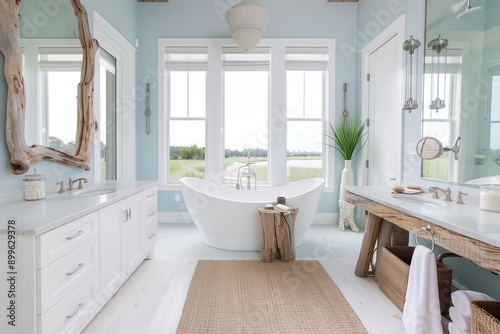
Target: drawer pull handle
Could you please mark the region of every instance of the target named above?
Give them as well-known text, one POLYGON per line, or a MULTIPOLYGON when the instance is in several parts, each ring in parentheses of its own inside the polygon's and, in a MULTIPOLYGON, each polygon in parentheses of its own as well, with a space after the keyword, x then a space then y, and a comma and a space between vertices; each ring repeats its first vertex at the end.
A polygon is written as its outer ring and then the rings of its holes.
POLYGON ((84 230, 79 230, 78 232, 71 236, 65 238, 68 240, 71 240, 75 238, 84 233, 84 230))
POLYGON ((84 267, 84 263, 80 263, 77 268, 76 267, 73 271, 66 273, 67 276, 71 276, 72 275, 82 268, 84 267))
POLYGON ((147 196, 147 198, 151 198, 155 196, 155 194, 151 194, 147 196))
POLYGON ((154 232, 149 238, 148 236, 148 240, 150 240, 155 237, 156 234, 154 232))
POLYGON ((84 304, 85 303, 81 303, 77 306, 79 307, 71 314, 66 316, 67 319, 71 319, 73 317, 83 308, 84 304))
POLYGON ((153 211, 149 213, 148 216, 149 217, 150 217, 154 216, 156 212, 154 211, 153 211))

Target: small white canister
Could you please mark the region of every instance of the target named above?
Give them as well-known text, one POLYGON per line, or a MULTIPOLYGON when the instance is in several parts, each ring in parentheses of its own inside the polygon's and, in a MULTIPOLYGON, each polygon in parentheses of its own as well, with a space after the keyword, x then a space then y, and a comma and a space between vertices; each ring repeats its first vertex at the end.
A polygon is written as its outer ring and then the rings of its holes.
POLYGON ((30 175, 26 175, 25 179, 23 179, 24 183, 24 199, 28 201, 38 200, 46 198, 45 187, 45 183, 46 179, 44 174, 37 174, 36 169, 35 169, 33 174, 30 175))
POLYGON ((490 185, 480 185, 480 208, 483 210, 493 212, 500 212, 500 185, 494 184, 490 185))

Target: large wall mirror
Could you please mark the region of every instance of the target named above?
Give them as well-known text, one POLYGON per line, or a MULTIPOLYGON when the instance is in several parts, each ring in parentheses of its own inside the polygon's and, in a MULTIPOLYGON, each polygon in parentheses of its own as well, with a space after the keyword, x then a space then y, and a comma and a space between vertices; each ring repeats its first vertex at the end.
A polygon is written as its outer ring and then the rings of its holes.
POLYGON ((49 159, 90 170, 94 134, 97 129, 97 123, 94 117, 93 100, 94 56, 98 48, 98 42, 92 39, 88 22, 87 12, 79 0, 44 2, 29 0, 19 1, 7 0, 0 3, 0 20, 5 20, 7 29, 0 31, 0 51, 4 54, 6 65, 4 71, 8 87, 6 132, 8 149, 11 155, 9 167, 13 174, 22 174, 27 172, 31 164, 43 159, 49 159))
POLYGON ((423 160, 422 176, 425 178, 469 184, 498 183, 500 176, 500 14, 500 0, 427 0, 423 103, 422 109, 423 137, 433 137, 438 139, 446 146, 452 146, 459 136, 462 140, 459 160, 455 160, 453 154, 445 154, 434 160, 423 160))

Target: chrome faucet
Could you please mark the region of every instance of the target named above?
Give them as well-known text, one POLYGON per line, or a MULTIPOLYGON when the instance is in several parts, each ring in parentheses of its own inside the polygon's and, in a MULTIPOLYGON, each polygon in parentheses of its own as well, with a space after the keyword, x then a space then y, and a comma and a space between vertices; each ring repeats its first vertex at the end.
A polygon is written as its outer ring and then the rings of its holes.
POLYGON ((429 192, 432 192, 433 194, 433 198, 435 199, 439 199, 438 192, 438 190, 443 192, 445 194, 445 198, 444 201, 452 201, 451 196, 451 190, 449 187, 446 189, 441 188, 437 186, 435 186, 429 188, 429 192))
POLYGON ((55 184, 60 185, 60 190, 57 192, 62 193, 66 192, 65 186, 64 185, 64 181, 61 181, 55 184))
POLYGON ((84 183, 88 183, 88 180, 85 178, 81 178, 74 180, 73 181, 70 177, 69 180, 69 184, 68 191, 70 191, 74 189, 72 185, 78 181, 79 183, 78 189, 83 189, 83 187, 82 180, 84 183))
POLYGON ((255 163, 250 162, 250 151, 248 154, 248 162, 244 165, 240 166, 238 169, 238 174, 237 178, 236 189, 240 190, 244 189, 243 186, 242 181, 245 177, 247 185, 246 189, 249 190, 251 189, 251 180, 253 177, 254 181, 254 186, 256 190, 257 182, 256 172, 252 169, 251 170, 250 166, 255 163), (242 173, 241 171, 242 167, 244 169, 242 173))
POLYGON ((457 200, 454 202, 457 204, 464 204, 462 197, 464 195, 468 195, 468 193, 464 193, 460 191, 458 191, 457 200))

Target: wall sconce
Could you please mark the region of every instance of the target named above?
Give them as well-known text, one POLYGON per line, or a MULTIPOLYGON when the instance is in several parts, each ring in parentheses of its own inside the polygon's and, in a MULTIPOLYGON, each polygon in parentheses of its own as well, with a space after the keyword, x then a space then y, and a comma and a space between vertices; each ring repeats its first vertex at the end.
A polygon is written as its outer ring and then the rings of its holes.
POLYGON ((415 98, 416 96, 416 78, 418 59, 418 54, 415 54, 415 60, 414 57, 414 53, 417 48, 421 45, 420 41, 413 39, 413 36, 409 36, 411 37, 403 43, 403 49, 408 52, 404 54, 405 72, 405 102, 402 108, 404 110, 408 110, 411 114, 411 111, 418 108, 418 104, 415 98))
POLYGON ((253 49, 257 45, 261 38, 268 21, 269 15, 266 9, 255 0, 243 0, 235 5, 227 11, 225 17, 232 34, 234 40, 238 46, 245 50, 253 49))
POLYGON ((447 50, 448 40, 442 38, 439 34, 438 37, 427 44, 427 47, 431 49, 431 103, 428 108, 437 111, 446 107, 446 76, 447 54, 447 50))

